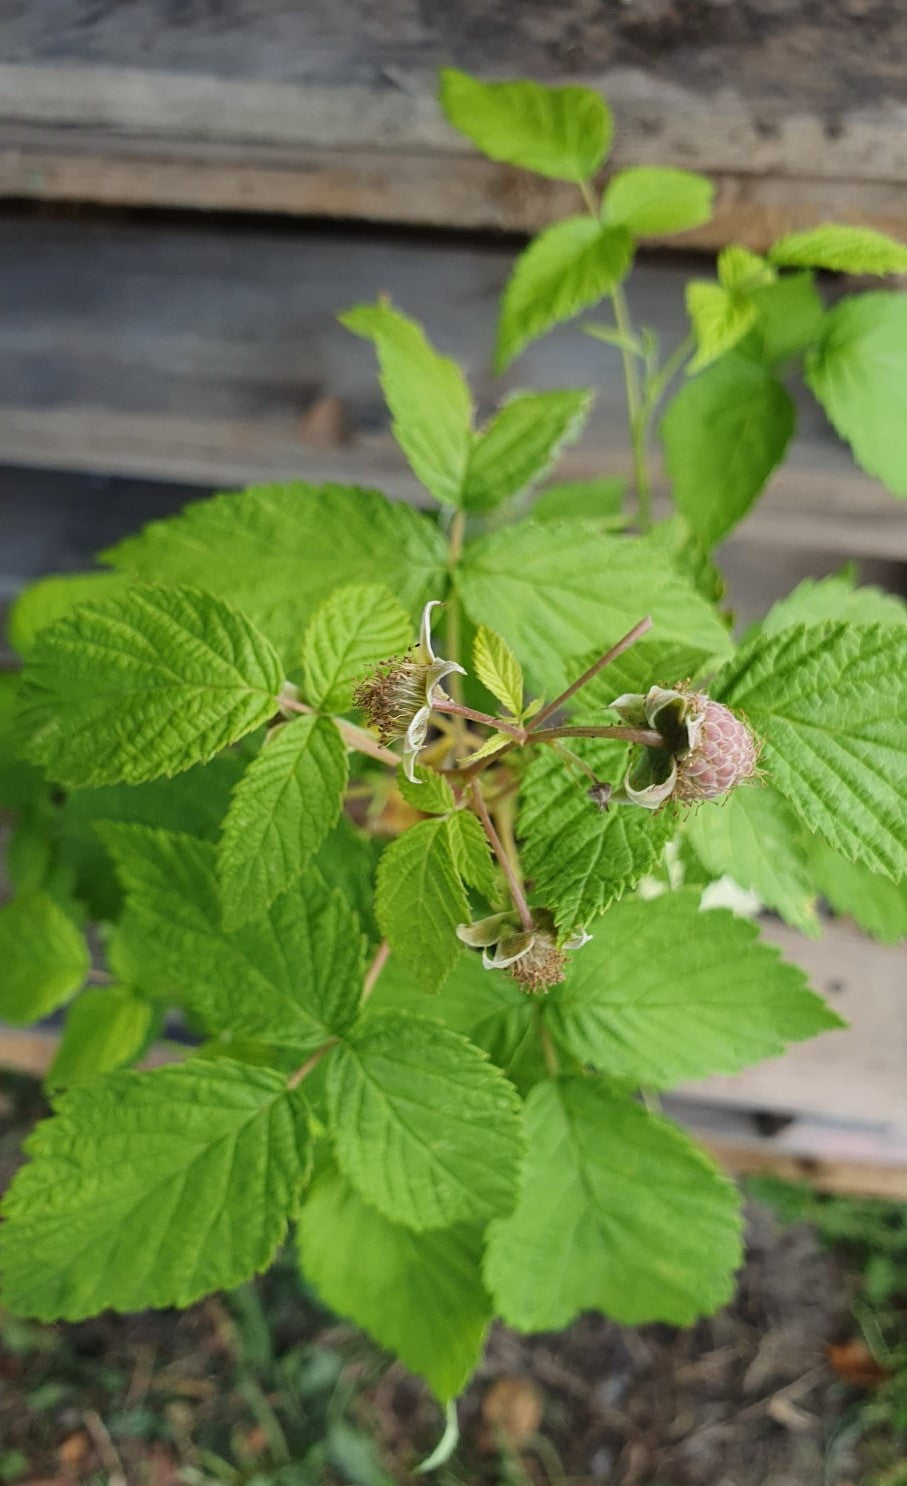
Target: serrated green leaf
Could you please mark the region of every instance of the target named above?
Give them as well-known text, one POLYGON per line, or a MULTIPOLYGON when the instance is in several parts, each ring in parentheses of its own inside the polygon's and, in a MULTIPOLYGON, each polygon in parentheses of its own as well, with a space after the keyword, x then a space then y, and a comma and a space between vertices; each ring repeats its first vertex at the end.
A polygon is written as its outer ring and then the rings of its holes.
POLYGON ((376 912, 380 928, 394 951, 417 976, 427 991, 436 991, 451 968, 459 949, 454 929, 467 918, 468 906, 452 855, 450 836, 445 818, 438 818, 418 823, 395 840, 383 854, 377 873, 376 912))
POLYGON ((46 797, 47 786, 40 772, 21 756, 15 719, 19 706, 21 671, 0 670, 0 809, 20 810, 35 806, 46 797))
POLYGON ((563 482, 549 487, 539 494, 532 505, 532 519, 537 520, 589 519, 604 523, 610 528, 623 525, 622 508, 627 486, 622 477, 606 477, 598 480, 563 482))
POLYGON ((669 405, 659 428, 676 505, 699 537, 710 545, 719 541, 746 515, 776 466, 781 462, 795 426, 795 407, 787 391, 766 368, 741 355, 727 355, 682 387, 669 405))
POLYGON ((545 1020, 555 1040, 580 1061, 634 1085, 665 1088, 714 1073, 729 1074, 764 1058, 779 1055, 789 1043, 844 1025, 807 986, 805 973, 783 961, 775 947, 759 940, 757 926, 723 908, 700 912, 698 890, 686 889, 650 900, 628 899, 610 909, 591 940, 571 958, 565 983, 553 990, 545 1008, 545 1020))
POLYGON ((673 568, 691 583, 698 593, 712 605, 719 604, 725 593, 725 583, 720 570, 710 555, 708 548, 692 530, 684 517, 676 512, 653 525, 642 540, 653 550, 663 556, 673 568))
POLYGON ((758 314, 756 332, 760 338, 764 360, 775 363, 805 350, 820 339, 826 309, 816 289, 812 273, 804 272, 785 276, 752 291, 751 297, 758 314))
POLYGON ((492 1309, 481 1278, 482 1229, 468 1224, 418 1234, 386 1218, 366 1204, 338 1171, 330 1170, 318 1176, 302 1208, 298 1224, 298 1247, 303 1274, 331 1309, 363 1326, 381 1345, 396 1353, 409 1369, 423 1377, 443 1404, 459 1393, 478 1362, 492 1309))
POLYGON ((472 444, 473 401, 461 368, 450 359, 442 356, 429 344, 420 325, 384 301, 371 305, 356 305, 339 316, 340 322, 351 332, 373 342, 379 362, 382 388, 392 418, 393 434, 418 479, 438 501, 459 504, 472 444))
POLYGON ((223 928, 214 846, 190 837, 133 826, 100 826, 127 893, 127 907, 118 929, 128 948, 129 962, 119 961, 115 969, 150 995, 188 1009, 210 1030, 312 1049, 345 1030, 356 1016, 364 975, 363 947, 357 919, 339 891, 329 890, 315 868, 308 868, 296 886, 279 897, 264 916, 231 931, 223 928))
POLYGON ((41 631, 58 620, 71 614, 73 610, 90 603, 102 602, 123 592, 128 585, 126 579, 116 574, 101 572, 51 575, 28 585, 16 599, 11 607, 7 630, 10 645, 22 656, 27 656, 41 631))
POLYGON ((155 1007, 126 987, 116 985, 85 990, 71 1006, 57 1051, 46 1077, 47 1088, 55 1089, 91 1081, 133 1061, 144 1047, 155 1022, 155 1007))
POLYGON ((712 695, 744 713, 765 744, 762 762, 771 779, 811 830, 819 832, 850 860, 859 860, 898 881, 907 867, 907 627, 824 622, 815 626, 795 626, 767 639, 755 636, 714 679, 712 695))
POLYGON ((510 735, 499 732, 495 732, 478 748, 459 761, 462 765, 470 764, 495 753, 504 745, 513 741, 510 735))
POLYGON ((526 1106, 528 1149, 519 1204, 514 1214, 491 1225, 485 1273, 495 1303, 506 1322, 526 1331, 558 1329, 580 1312, 595 1307, 623 1325, 660 1320, 684 1327, 728 1301, 733 1290, 733 1272, 741 1260, 740 1220, 735 1190, 699 1148, 677 1129, 596 1080, 579 1078, 545 1082, 533 1089, 526 1106))
POLYGON ((84 936, 62 909, 45 892, 31 892, 18 897, 0 907, 0 1019, 18 1026, 36 1021, 68 1000, 82 986, 90 967, 90 959, 84 936))
POLYGON ((550 695, 562 690, 583 669, 575 662, 598 646, 602 652, 647 614, 652 615, 654 639, 684 644, 701 652, 704 661, 731 652, 728 634, 713 608, 642 541, 610 537, 590 522, 573 520, 557 523, 526 521, 467 543, 456 581, 465 606, 476 623, 486 623, 503 636, 522 660, 536 687, 550 695))
POLYGON ((682 169, 641 166, 618 172, 610 181, 605 191, 602 206, 602 218, 607 224, 623 226, 637 238, 682 232, 708 222, 712 214, 714 198, 714 186, 706 176, 682 169))
POLYGON ((121 572, 149 581, 196 584, 234 603, 270 637, 288 666, 297 665, 303 630, 320 602, 339 586, 382 581, 414 618, 428 598, 443 598, 446 590, 447 545, 436 526, 425 515, 402 503, 392 504, 376 491, 339 485, 312 486, 301 482, 255 487, 243 492, 223 494, 190 505, 180 515, 152 523, 101 556, 121 572))
POLYGON ((856 586, 853 576, 847 573, 838 573, 823 579, 805 579, 790 593, 773 605, 760 624, 763 636, 770 636, 799 624, 814 624, 826 620, 847 621, 858 624, 904 625, 907 621, 907 606, 902 598, 871 586, 856 586))
MULTIPOLYGON (((557 755, 545 748, 533 760, 524 778, 518 824, 524 870, 533 883, 533 898, 554 911, 558 926, 563 932, 590 921, 652 870, 677 825, 669 811, 654 813, 630 807, 614 807, 603 813, 587 796, 588 781, 573 779, 557 755)), ((606 781, 617 785, 624 774, 627 747, 596 740, 570 740, 571 747, 606 781)))
POLYGON ((807 360, 805 378, 838 434, 850 444, 855 459, 866 470, 880 479, 896 495, 907 496, 907 296, 878 292, 845 298, 828 313, 821 341, 807 360))
POLYGON ((887 275, 907 272, 907 248, 895 239, 875 229, 847 224, 826 223, 808 230, 787 234, 772 245, 768 255, 772 262, 783 267, 810 267, 855 274, 887 275))
POLYGON ((341 815, 334 829, 328 834, 313 863, 330 888, 338 888, 358 918, 370 945, 376 946, 381 937, 374 912, 375 874, 384 845, 382 841, 354 826, 347 816, 341 815))
POLYGON ((588 389, 519 394, 504 404, 475 438, 459 503, 469 511, 487 511, 509 498, 531 489, 548 472, 563 448, 581 436, 594 399, 594 393, 588 389))
POLYGON ((350 708, 355 684, 379 662, 407 649, 412 641, 411 621, 407 613, 389 590, 381 584, 347 586, 337 589, 319 607, 306 630, 302 646, 303 695, 306 702, 324 712, 343 712, 350 708))
POLYGON ((707 282, 693 281, 687 285, 685 293, 687 311, 696 339, 698 350, 686 369, 691 375, 699 372, 723 355, 744 338, 757 319, 757 309, 752 301, 717 284, 707 282))
POLYGON ((781 795, 771 788, 738 788, 718 806, 706 806, 690 814, 685 833, 702 865, 715 877, 730 876, 740 887, 754 891, 766 906, 776 911, 787 923, 814 938, 821 928, 815 910, 816 888, 807 857, 803 825, 781 795))
POLYGON ((511 1085, 468 1040, 427 1019, 390 1012, 370 1020, 330 1055, 328 1086, 332 1134, 340 1167, 362 1197, 388 1218, 419 1231, 485 1218, 509 1210, 515 1197, 518 1163, 523 1150, 519 1099, 511 1085))
POLYGON ((243 772, 243 761, 232 752, 227 752, 170 779, 159 779, 136 785, 113 785, 73 791, 67 797, 63 810, 64 827, 85 828, 98 821, 119 821, 178 831, 209 840, 217 840, 231 795, 243 772))
POLYGON ((514 716, 520 716, 523 706, 523 677, 521 665, 504 639, 484 624, 480 624, 477 629, 473 646, 473 668, 478 678, 497 700, 514 716))
POLYGON ((898 884, 873 872, 863 864, 849 862, 820 837, 815 835, 809 842, 809 863, 816 886, 836 914, 850 917, 867 933, 881 942, 893 944, 907 938, 907 876, 898 884))
POLYGON ((498 882, 487 838, 478 818, 468 810, 458 810, 448 817, 447 826, 451 855, 456 869, 462 879, 493 904, 498 895, 498 882))
POLYGON ((633 253, 632 240, 626 228, 602 226, 590 217, 572 217, 551 226, 535 237, 519 256, 504 291, 495 354, 495 368, 500 374, 529 342, 595 304, 620 283, 631 267, 633 253))
POLYGON ((72 787, 141 782, 180 772, 208 759, 261 724, 274 713, 284 673, 274 649, 246 617, 212 595, 193 589, 140 587, 100 606, 81 609, 41 631, 23 673, 19 718, 26 754, 60 783, 72 787))
POLYGON ((307 1175, 309 1143, 304 1103, 279 1073, 224 1061, 196 1060, 146 1073, 117 1072, 70 1091, 56 1102, 56 1117, 41 1124, 26 1144, 31 1161, 18 1173, 4 1200, 0 1250, 4 1279, 3 1300, 8 1309, 43 1320, 81 1319, 108 1307, 129 1311, 151 1306, 186 1306, 214 1289, 232 1288, 268 1265, 284 1235, 307 1175))
POLYGON ((401 766, 397 772, 397 788, 407 803, 426 814, 444 815, 454 809, 456 803, 450 784, 444 776, 433 769, 416 764, 414 771, 418 782, 414 783, 407 778, 401 766))
POLYGON ((607 155, 613 134, 613 116, 604 100, 590 89, 576 86, 552 87, 528 81, 485 83, 451 67, 441 70, 440 102, 448 121, 491 158, 551 178, 577 182, 586 181, 596 173, 607 155))
POLYGON ((333 721, 323 717, 299 716, 273 730, 258 756, 252 761, 235 788, 225 820, 218 853, 218 864, 225 925, 234 927, 263 914, 278 895, 294 885, 339 817, 348 775, 347 749, 333 721))

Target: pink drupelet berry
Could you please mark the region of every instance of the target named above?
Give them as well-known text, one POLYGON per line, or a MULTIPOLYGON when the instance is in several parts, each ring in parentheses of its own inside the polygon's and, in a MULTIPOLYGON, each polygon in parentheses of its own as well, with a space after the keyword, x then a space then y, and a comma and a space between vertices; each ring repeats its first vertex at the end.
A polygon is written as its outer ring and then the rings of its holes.
POLYGON ((757 742, 748 725, 725 706, 701 693, 690 697, 692 714, 700 723, 695 743, 686 754, 677 758, 677 779, 673 798, 689 802, 717 799, 727 794, 741 783, 754 777, 757 771, 758 749, 757 742))

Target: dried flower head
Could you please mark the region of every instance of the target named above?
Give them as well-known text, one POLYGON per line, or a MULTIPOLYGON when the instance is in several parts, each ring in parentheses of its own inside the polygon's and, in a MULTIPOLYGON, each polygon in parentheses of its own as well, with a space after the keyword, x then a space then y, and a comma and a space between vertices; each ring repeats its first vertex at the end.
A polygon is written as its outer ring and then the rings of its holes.
POLYGON ((559 946, 553 916, 546 910, 537 910, 531 929, 524 928, 515 912, 499 913, 471 924, 458 925, 456 932, 463 944, 483 950, 483 964, 486 969, 501 969, 525 991, 532 994, 546 993, 553 986, 563 981, 569 961, 567 951, 578 949, 592 937, 581 930, 574 930, 559 946))
POLYGON ((354 701, 365 713, 368 720, 377 730, 382 743, 388 743, 399 737, 404 737, 403 766, 408 779, 414 784, 420 782, 415 775, 415 762, 426 740, 431 712, 441 681, 452 672, 466 674, 462 666, 435 656, 431 642, 431 612, 441 601, 429 601, 423 610, 419 641, 407 654, 390 658, 380 663, 359 685, 354 694, 354 701))
POLYGON ((655 810, 671 798, 690 803, 718 799, 757 775, 759 743, 746 722, 724 705, 701 693, 679 686, 670 690, 653 686, 647 694, 627 694, 616 699, 612 706, 630 725, 647 727, 660 733, 664 741, 663 748, 647 748, 629 772, 618 798, 655 810))

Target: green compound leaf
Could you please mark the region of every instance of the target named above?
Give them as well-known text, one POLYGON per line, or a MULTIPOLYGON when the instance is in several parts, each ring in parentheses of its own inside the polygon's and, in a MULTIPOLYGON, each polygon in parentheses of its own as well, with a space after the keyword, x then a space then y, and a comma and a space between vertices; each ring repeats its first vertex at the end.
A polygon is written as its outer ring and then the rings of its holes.
POLYGON ((0 1253, 4 1278, 3 1303, 14 1312, 44 1320, 80 1320, 109 1306, 126 1312, 152 1306, 187 1306, 211 1290, 234 1287, 271 1263, 307 1177, 310 1146, 304 1105, 279 1073, 223 1060, 191 1062, 148 1072, 116 1072, 68 1092, 57 1101, 55 1117, 40 1124, 26 1145, 31 1161, 18 1173, 4 1201, 0 1253))
POLYGON ((816 886, 836 914, 851 917, 867 933, 880 942, 894 944, 907 938, 907 876, 898 884, 873 872, 863 864, 849 862, 820 837, 816 836, 809 842, 809 863, 816 886))
POLYGON ((534 238, 518 258, 504 292, 495 355, 495 369, 500 374, 530 341, 597 303, 620 283, 631 267, 633 252, 632 239, 626 228, 602 226, 590 217, 572 217, 553 225, 534 238))
POLYGON ((331 1055, 328 1076, 331 1128, 340 1167, 363 1199, 387 1217, 417 1231, 449 1226, 460 1221, 480 1221, 511 1209, 515 1197, 518 1165, 522 1152, 521 1104, 515 1091, 501 1073, 467 1040, 430 1019, 390 1012, 370 1019, 331 1055))
POLYGON ((481 623, 477 629, 473 645, 473 668, 477 677, 498 701, 514 716, 520 716, 523 706, 523 675, 521 666, 506 641, 487 626, 481 623))
POLYGON ((757 320, 757 307, 752 300, 734 291, 730 291, 718 284, 708 282, 692 281, 686 287, 685 295, 687 312, 695 335, 698 351, 687 367, 691 375, 704 369, 743 339, 757 320))
POLYGON ((397 788, 405 800, 416 809, 430 815, 445 815, 455 808, 455 799, 450 785, 446 778, 435 770, 415 764, 415 772, 418 783, 414 783, 407 778, 401 766, 397 772, 397 788))
POLYGON ((305 633, 302 651, 303 677, 303 697, 307 703, 324 712, 343 712, 349 710, 356 683, 381 661, 406 650, 412 641, 411 621, 407 613, 386 587, 380 584, 341 587, 320 605, 305 633))
POLYGON ((82 986, 90 967, 90 958, 84 936, 67 915, 46 893, 36 891, 20 895, 0 908, 0 1022, 22 1025, 36 1021, 68 1000, 82 986))
POLYGON ((893 238, 872 228, 841 224, 823 224, 815 228, 786 235, 777 241, 768 252, 770 260, 781 267, 809 267, 855 274, 887 275, 907 272, 907 248, 893 238))
POLYGON ((608 152, 613 134, 613 117, 604 100, 590 89, 575 86, 551 87, 525 81, 486 84, 454 68, 441 70, 440 102, 448 121, 490 158, 551 178, 577 182, 586 181, 597 172, 608 152))
POLYGON ((589 390, 561 391, 519 394, 504 404, 474 440, 460 502, 466 510, 487 511, 507 499, 531 489, 548 471, 566 445, 576 441, 582 433, 595 395, 589 390))
POLYGON ((457 578, 458 590, 473 621, 491 626, 520 655, 536 686, 550 695, 560 691, 583 670, 576 659, 587 657, 594 646, 604 651, 648 613, 653 619, 653 639, 685 645, 701 654, 702 663, 730 654, 731 644, 727 631, 711 605, 643 541, 610 537, 590 521, 537 522, 529 520, 468 542, 457 578))
POLYGON ((80 609, 41 632, 28 658, 20 695, 20 725, 26 753, 58 782, 71 787, 142 782, 190 769, 244 736, 273 715, 284 672, 273 648, 246 617, 210 594, 193 589, 141 587, 101 606, 80 609))
POLYGON ((155 1022, 155 1007, 128 988, 115 986, 85 990, 70 1008, 60 1044, 46 1078, 47 1087, 54 1089, 87 1082, 132 1062, 144 1048, 155 1022))
POLYGON ((383 854, 377 873, 376 913, 383 935, 428 992, 437 990, 454 963, 459 948, 454 929, 468 917, 468 906, 453 856, 447 819, 438 818, 419 823, 393 841, 383 854))
POLYGON ((723 909, 700 911, 698 890, 687 889, 650 900, 628 899, 611 908, 590 942, 572 956, 565 983, 553 991, 545 1009, 546 1022, 557 1042, 579 1059, 616 1078, 661 1089, 716 1073, 728 1074, 763 1058, 780 1055, 789 1041, 802 1040, 844 1024, 808 988, 804 972, 784 962, 774 947, 759 940, 757 926, 723 909))
POLYGON ((8 625, 8 642, 21 656, 28 656, 39 633, 49 625, 70 614, 75 608, 104 601, 125 591, 128 581, 119 575, 103 572, 87 572, 72 574, 51 575, 28 585, 11 606, 8 625))
POLYGON ((485 1273, 496 1306, 507 1323, 527 1332, 561 1328, 583 1310, 597 1308, 619 1323, 633 1325, 658 1319, 683 1327, 723 1305, 733 1292, 733 1272, 741 1260, 740 1221, 735 1188, 682 1132, 597 1080, 578 1078, 541 1083, 531 1092, 526 1107, 528 1149, 519 1204, 512 1216, 492 1224, 485 1273))
POLYGON ((625 170, 612 177, 605 191, 602 206, 602 219, 609 225, 625 227, 635 238, 668 234, 685 231, 708 222, 712 214, 715 190, 709 179, 697 173, 680 169, 642 166, 625 170))
MULTIPOLYGON (((602 813, 587 796, 588 780, 574 778, 555 754, 545 748, 533 760, 524 779, 518 825, 524 870, 533 884, 533 898, 553 910, 559 928, 565 932, 596 917, 655 867, 665 845, 678 827, 670 811, 654 813, 630 807, 614 807, 602 813)), ((596 770, 600 778, 617 785, 623 777, 627 748, 594 740, 570 740, 571 748, 596 770)))
POLYGON ((458 504, 472 445, 473 401, 463 373, 456 363, 434 351, 418 324, 385 302, 354 306, 339 316, 340 322, 353 333, 373 342, 379 359, 381 386, 393 420, 393 434, 419 481, 440 502, 458 504))
POLYGON ((390 503, 376 491, 339 485, 315 486, 299 483, 254 487, 244 492, 224 494, 187 506, 181 514, 149 525, 101 556, 119 571, 148 581, 196 584, 234 603, 272 639, 288 667, 297 665, 303 630, 318 606, 336 587, 383 582, 413 617, 429 598, 443 598, 446 588, 447 546, 433 522, 407 505, 390 503))
POLYGON ((322 717, 300 716, 274 729, 236 786, 224 823, 218 858, 225 925, 232 928, 264 914, 275 898, 296 882, 339 817, 348 775, 347 749, 333 721, 322 717))
POLYGON ((473 887, 492 903, 498 895, 498 883, 488 841, 478 817, 465 809, 461 809, 452 814, 446 823, 452 856, 457 872, 468 885, 473 887))
POLYGON ((907 627, 826 622, 787 629, 767 640, 758 635, 739 650, 713 683, 712 695, 744 713, 765 744, 762 762, 771 779, 811 831, 817 831, 849 860, 858 860, 897 881, 907 870, 907 627))
POLYGON ((478 1362, 492 1309, 481 1278, 482 1236, 479 1226, 465 1224, 418 1234, 381 1215, 363 1201, 340 1173, 332 1169, 317 1178, 302 1208, 298 1224, 298 1247, 303 1274, 331 1309, 363 1326, 377 1342, 397 1354, 409 1369, 424 1378, 442 1404, 460 1393, 478 1362))
POLYGON ((863 468, 880 479, 894 495, 907 496, 907 296, 878 292, 843 299, 828 313, 822 339, 807 361, 806 379, 838 434, 850 444, 855 459, 863 468))
POLYGON ((761 633, 767 637, 799 624, 815 624, 826 620, 845 621, 862 625, 868 624, 907 625, 907 606, 902 598, 871 586, 856 586, 853 574, 843 572, 818 580, 807 578, 771 608, 761 622, 761 633))
POLYGON ((771 788, 739 788, 717 807, 707 806, 691 813, 684 832, 701 864, 716 878, 728 875, 741 887, 754 891, 766 906, 775 910, 788 924, 816 938, 821 930, 815 909, 816 887, 807 855, 804 826, 781 795, 771 788))
POLYGON ((795 408, 787 391, 768 369, 742 355, 724 356, 701 375, 685 384, 671 401, 659 427, 676 504, 694 532, 709 545, 719 542, 748 512, 777 465, 781 462, 795 426, 795 408))
POLYGON ((295 887, 279 897, 264 916, 230 931, 223 927, 214 846, 190 837, 132 826, 100 827, 127 892, 127 908, 119 929, 133 960, 141 966, 141 989, 171 1003, 187 1007, 212 1032, 228 1032, 313 1051, 329 1037, 343 1032, 356 1017, 364 972, 363 946, 357 918, 339 891, 329 890, 317 870, 308 868, 295 887))

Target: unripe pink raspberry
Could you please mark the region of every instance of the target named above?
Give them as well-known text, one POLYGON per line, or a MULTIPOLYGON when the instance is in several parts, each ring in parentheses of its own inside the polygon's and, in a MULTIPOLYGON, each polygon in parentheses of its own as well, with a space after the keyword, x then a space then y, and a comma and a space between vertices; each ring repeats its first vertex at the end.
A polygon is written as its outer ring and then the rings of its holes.
POLYGON ((647 694, 627 694, 616 699, 612 706, 631 726, 645 727, 661 734, 661 747, 648 746, 632 764, 622 787, 613 798, 655 810, 671 799, 691 803, 720 798, 756 775, 759 744, 746 722, 721 703, 681 683, 669 690, 654 685, 647 694))
POLYGON ((687 754, 677 757, 677 778, 673 798, 691 802, 717 799, 727 794, 739 784, 752 778, 756 773, 758 749, 754 736, 746 723, 725 706, 702 693, 690 696, 691 710, 690 722, 698 721, 700 727, 690 726, 690 734, 697 739, 687 754))

